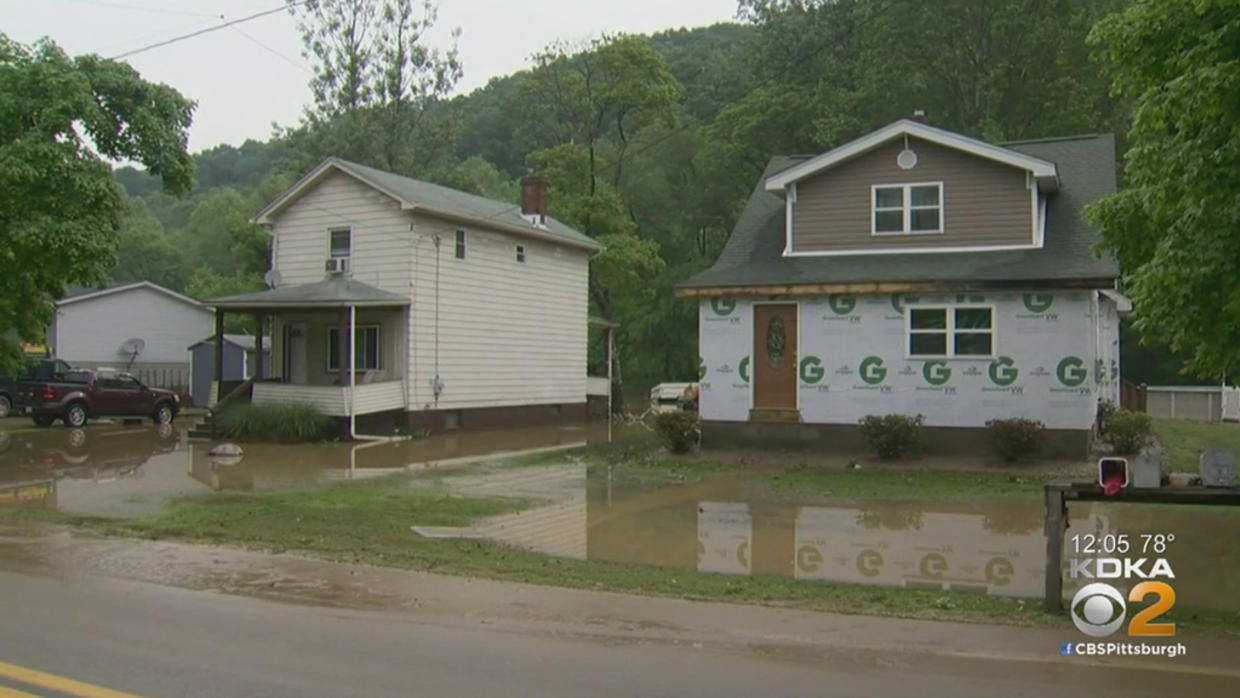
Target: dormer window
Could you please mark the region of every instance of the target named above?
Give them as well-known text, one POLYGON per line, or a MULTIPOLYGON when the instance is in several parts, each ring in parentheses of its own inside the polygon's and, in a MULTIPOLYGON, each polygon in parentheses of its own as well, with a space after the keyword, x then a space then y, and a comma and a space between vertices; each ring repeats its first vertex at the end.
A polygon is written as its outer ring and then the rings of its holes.
POLYGON ((872 235, 927 234, 942 233, 944 228, 942 182, 890 185, 876 185, 872 187, 872 235))

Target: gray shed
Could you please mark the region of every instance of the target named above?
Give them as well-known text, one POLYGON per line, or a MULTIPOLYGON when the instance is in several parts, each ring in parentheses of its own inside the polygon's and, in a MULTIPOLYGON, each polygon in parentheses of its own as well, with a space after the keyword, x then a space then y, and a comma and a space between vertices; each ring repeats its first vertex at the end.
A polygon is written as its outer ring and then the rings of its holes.
MULTIPOLYGON (((214 336, 203 339, 189 347, 192 378, 191 391, 191 403, 195 406, 207 406, 210 400, 212 385, 216 379, 214 375, 214 336)), ((224 334, 223 368, 223 381, 239 381, 250 377, 256 364, 254 353, 256 345, 255 336, 236 334, 224 334)), ((270 338, 264 337, 263 348, 263 378, 270 377, 270 338)))

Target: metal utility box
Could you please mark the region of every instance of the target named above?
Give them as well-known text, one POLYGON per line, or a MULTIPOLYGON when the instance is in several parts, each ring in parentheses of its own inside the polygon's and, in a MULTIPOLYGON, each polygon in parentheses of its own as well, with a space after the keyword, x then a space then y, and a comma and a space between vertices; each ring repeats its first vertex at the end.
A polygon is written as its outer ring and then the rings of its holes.
POLYGON ((1207 487, 1231 488, 1236 486, 1236 457, 1234 453, 1224 450, 1210 450, 1202 453, 1199 460, 1202 484, 1207 487))
POLYGON ((1159 448, 1146 447, 1129 464, 1132 483, 1133 488, 1154 489, 1159 488, 1162 483, 1162 477, 1167 458, 1165 452, 1159 448))

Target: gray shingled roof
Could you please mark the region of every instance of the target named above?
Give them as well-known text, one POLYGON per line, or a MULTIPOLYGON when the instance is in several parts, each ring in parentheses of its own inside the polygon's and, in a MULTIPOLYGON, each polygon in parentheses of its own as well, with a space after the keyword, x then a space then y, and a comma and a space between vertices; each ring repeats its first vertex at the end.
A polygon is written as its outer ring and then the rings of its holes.
POLYGON ((1112 259, 1095 257, 1090 248, 1099 240, 1098 232, 1083 219, 1082 207, 1116 189, 1114 137, 1109 134, 1008 143, 1003 146, 1057 164, 1061 190, 1048 198, 1045 243, 1043 249, 927 254, 886 254, 783 258, 785 238, 785 209, 782 197, 764 190, 765 179, 806 159, 806 157, 773 157, 756 186, 715 265, 680 284, 679 288, 879 282, 935 283, 966 282, 1049 282, 1092 279, 1112 280, 1118 276, 1118 267, 1112 259))
POLYGON ((329 161, 365 181, 369 181, 395 195, 407 203, 446 213, 458 215, 470 218, 529 228, 531 234, 542 235, 559 239, 567 243, 594 249, 602 249, 601 245, 590 237, 551 217, 547 218, 545 229, 534 227, 522 217, 518 205, 498 201, 439 185, 398 175, 337 158, 330 158, 329 161))
POLYGON ((376 288, 356 280, 340 277, 332 277, 316 282, 299 285, 285 286, 258 292, 220 297, 203 301, 207 305, 213 307, 257 310, 266 308, 301 307, 341 308, 349 306, 401 306, 410 304, 410 298, 376 288))

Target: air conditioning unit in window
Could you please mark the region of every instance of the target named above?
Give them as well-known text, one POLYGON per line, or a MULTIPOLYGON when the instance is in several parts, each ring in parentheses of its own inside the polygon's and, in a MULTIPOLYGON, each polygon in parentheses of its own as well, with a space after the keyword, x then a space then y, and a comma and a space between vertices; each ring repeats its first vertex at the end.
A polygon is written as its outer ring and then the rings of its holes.
POLYGON ((339 275, 346 273, 349 269, 349 258, 345 257, 331 257, 326 260, 325 268, 328 274, 339 275))

